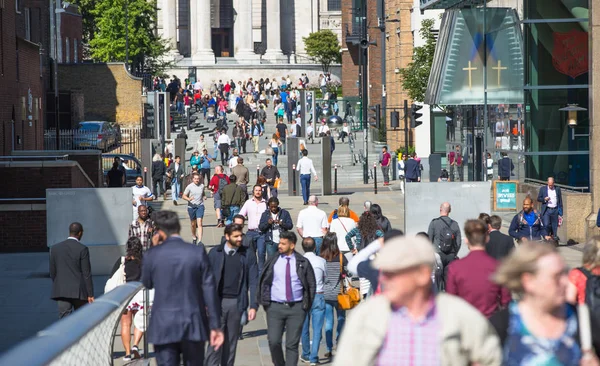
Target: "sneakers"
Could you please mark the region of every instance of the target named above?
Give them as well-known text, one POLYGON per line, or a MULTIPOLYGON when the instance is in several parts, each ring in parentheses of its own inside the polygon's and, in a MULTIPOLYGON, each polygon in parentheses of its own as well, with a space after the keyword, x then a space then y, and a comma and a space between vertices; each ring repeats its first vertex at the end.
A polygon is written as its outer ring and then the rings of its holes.
POLYGON ((136 345, 134 345, 131 350, 134 359, 138 359, 141 358, 138 346, 136 345))
POLYGON ((131 355, 127 355, 125 356, 124 356, 122 360, 124 361, 122 362, 127 362, 132 361, 132 359, 131 355))
POLYGON ((309 360, 304 358, 305 357, 300 357, 300 361, 303 363, 310 363, 310 362, 309 360))
POLYGON ((327 351, 329 352, 325 353, 324 357, 330 359, 332 358, 332 353, 331 351, 327 351))
POLYGON ((176 207, 178 204, 179 203, 175 200, 174 199, 173 203, 176 207))
POLYGON ((198 239, 197 238, 193 238, 193 243, 192 241, 193 245, 197 245, 197 241, 198 239))

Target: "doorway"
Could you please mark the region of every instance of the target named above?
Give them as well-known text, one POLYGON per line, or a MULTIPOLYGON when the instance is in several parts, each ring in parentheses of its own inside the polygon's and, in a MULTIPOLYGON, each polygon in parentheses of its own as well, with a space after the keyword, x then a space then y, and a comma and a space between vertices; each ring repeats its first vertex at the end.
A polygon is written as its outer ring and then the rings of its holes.
POLYGON ((233 57, 233 50, 232 46, 233 42, 233 28, 213 28, 212 31, 212 48, 216 57, 233 57))

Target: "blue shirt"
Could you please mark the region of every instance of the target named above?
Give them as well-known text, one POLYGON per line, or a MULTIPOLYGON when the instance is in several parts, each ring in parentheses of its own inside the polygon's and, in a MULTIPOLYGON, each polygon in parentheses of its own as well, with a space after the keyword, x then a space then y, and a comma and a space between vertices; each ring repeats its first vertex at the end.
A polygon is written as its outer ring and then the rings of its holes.
POLYGON ((208 156, 204 155, 203 158, 204 158, 202 164, 201 163, 201 168, 206 169, 210 169, 210 162, 208 158, 208 156))
POLYGON ((296 259, 293 253, 290 256, 280 255, 273 268, 273 280, 271 288, 271 301, 278 302, 287 302, 286 291, 286 273, 287 259, 289 258, 292 289, 293 298, 292 301, 295 302, 301 301, 303 297, 303 288, 300 280, 297 274, 296 267, 296 259))
POLYGON ((531 213, 525 213, 524 211, 523 216, 524 218, 530 227, 534 225, 535 222, 537 217, 534 211, 529 212, 531 213))
POLYGON ((281 99, 283 103, 287 103, 288 95, 288 93, 284 91, 283 90, 280 94, 281 99))

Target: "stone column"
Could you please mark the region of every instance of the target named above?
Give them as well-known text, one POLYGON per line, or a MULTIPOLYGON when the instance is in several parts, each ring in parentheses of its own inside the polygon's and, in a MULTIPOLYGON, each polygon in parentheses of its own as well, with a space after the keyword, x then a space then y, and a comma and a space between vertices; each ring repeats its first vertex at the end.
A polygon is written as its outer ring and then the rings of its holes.
POLYGON ((168 42, 170 49, 170 53, 174 54, 178 54, 177 41, 177 17, 176 10, 177 0, 162 0, 163 6, 161 10, 163 18, 163 36, 168 42))
POLYGON ((215 57, 212 48, 212 42, 211 38, 212 34, 211 25, 211 9, 210 0, 190 0, 193 4, 190 9, 194 9, 195 19, 192 16, 192 29, 194 33, 192 37, 192 58, 194 62, 209 64, 215 64, 215 57))
POLYGON ((259 62, 259 56, 254 51, 252 32, 252 2, 248 0, 237 0, 235 4, 235 10, 237 14, 234 26, 234 56, 237 61, 243 63, 250 63, 259 62))
POLYGON ((265 55, 262 57, 272 62, 282 63, 287 62, 287 56, 283 55, 281 48, 281 15, 280 10, 281 4, 281 0, 266 0, 267 17, 267 47, 265 55))

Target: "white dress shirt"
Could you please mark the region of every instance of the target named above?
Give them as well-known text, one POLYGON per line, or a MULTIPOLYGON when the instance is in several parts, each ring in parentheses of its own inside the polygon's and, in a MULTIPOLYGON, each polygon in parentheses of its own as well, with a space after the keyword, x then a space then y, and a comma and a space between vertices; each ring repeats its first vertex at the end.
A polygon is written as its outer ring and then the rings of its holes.
POLYGON ((548 197, 550 198, 547 203, 547 206, 550 208, 556 208, 558 203, 557 200, 557 198, 556 189, 552 189, 548 188, 548 197))
POLYGON ((316 283, 316 293, 323 293, 323 286, 325 281, 326 275, 326 263, 325 259, 318 256, 313 252, 309 252, 303 255, 310 263, 313 269, 315 275, 316 283))
POLYGON ((232 142, 227 134, 221 134, 218 138, 218 144, 228 144, 228 145, 232 142))
POLYGON ((319 209, 315 206, 309 206, 299 212, 296 227, 303 229, 303 237, 323 237, 323 229, 327 229, 329 226, 327 215, 325 212, 319 209))
POLYGON ((313 174, 317 177, 317 174, 313 164, 312 160, 307 157, 302 157, 298 162, 296 170, 300 172, 300 175, 313 174))

